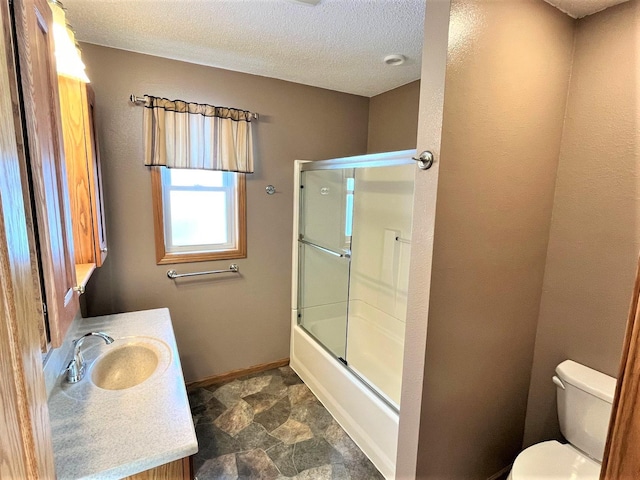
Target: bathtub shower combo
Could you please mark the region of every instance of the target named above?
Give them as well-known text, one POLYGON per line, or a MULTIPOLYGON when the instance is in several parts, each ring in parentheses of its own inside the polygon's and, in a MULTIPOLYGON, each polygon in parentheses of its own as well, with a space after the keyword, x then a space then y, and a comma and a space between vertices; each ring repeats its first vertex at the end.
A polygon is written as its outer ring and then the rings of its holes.
POLYGON ((389 153, 311 162, 297 161, 295 175, 291 365, 386 478, 394 478, 397 443, 409 266, 415 163, 411 158, 415 151, 389 153))

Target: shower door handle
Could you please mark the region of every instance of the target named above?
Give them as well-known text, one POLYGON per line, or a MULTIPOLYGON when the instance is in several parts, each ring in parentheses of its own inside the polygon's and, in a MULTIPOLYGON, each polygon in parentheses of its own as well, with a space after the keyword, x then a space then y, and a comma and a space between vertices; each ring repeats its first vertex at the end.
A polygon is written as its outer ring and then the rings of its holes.
POLYGON ((347 253, 340 253, 326 248, 302 239, 299 239, 299 242, 317 249, 334 256, 342 258, 349 258, 351 254, 347 253))

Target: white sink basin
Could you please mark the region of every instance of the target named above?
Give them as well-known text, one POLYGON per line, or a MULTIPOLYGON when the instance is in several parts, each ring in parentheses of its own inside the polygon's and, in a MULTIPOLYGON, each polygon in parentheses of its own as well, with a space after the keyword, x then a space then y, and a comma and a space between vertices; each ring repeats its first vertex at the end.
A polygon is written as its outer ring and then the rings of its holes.
MULTIPOLYGON (((168 368, 171 358, 171 351, 165 342, 151 337, 137 336, 116 339, 111 345, 101 345, 99 355, 91 364, 87 374, 90 378, 91 383, 97 387, 106 390, 124 390, 142 384, 168 368)), ((84 358, 89 361, 88 355, 89 349, 84 358)))
POLYGON ((144 344, 130 343, 110 350, 97 359, 91 369, 91 380, 97 387, 108 390, 122 390, 138 385, 148 379, 157 369, 159 362, 158 355, 154 349, 150 348, 144 344))
POLYGON ((83 350, 83 354, 87 370, 84 378, 78 383, 70 384, 63 381, 61 387, 65 394, 80 400, 98 399, 105 396, 114 395, 135 388, 144 389, 146 385, 161 376, 171 363, 172 357, 171 350, 165 342, 157 338, 144 336, 132 336, 116 338, 112 344, 106 345, 101 342, 83 350))

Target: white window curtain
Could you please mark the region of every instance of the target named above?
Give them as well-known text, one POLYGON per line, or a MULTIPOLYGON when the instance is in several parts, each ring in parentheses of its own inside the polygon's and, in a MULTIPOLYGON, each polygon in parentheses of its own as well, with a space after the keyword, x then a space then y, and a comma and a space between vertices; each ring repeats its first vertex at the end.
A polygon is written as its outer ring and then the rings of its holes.
POLYGON ((165 166, 170 168, 215 170, 248 173, 254 173, 251 121, 252 112, 230 108, 184 102, 180 100, 171 100, 145 95, 144 125, 145 139, 145 166, 165 166))

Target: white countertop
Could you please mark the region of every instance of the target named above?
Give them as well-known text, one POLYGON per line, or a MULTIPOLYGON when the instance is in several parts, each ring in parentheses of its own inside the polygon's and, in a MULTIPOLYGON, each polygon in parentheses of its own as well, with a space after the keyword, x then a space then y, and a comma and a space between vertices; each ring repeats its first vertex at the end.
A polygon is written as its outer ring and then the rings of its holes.
POLYGON ((88 369, 84 379, 75 385, 65 383, 63 374, 58 378, 49 397, 49 409, 57 476, 59 480, 94 479, 118 479, 197 453, 198 448, 172 325, 168 309, 150 310, 83 319, 79 331, 80 335, 88 332, 103 331, 116 340, 113 345, 107 345, 99 338, 87 338, 82 348, 88 369), (151 342, 157 344, 163 366, 145 382, 124 390, 104 390, 97 387, 90 380, 92 362, 111 347, 127 341, 127 337, 150 337, 151 342))

